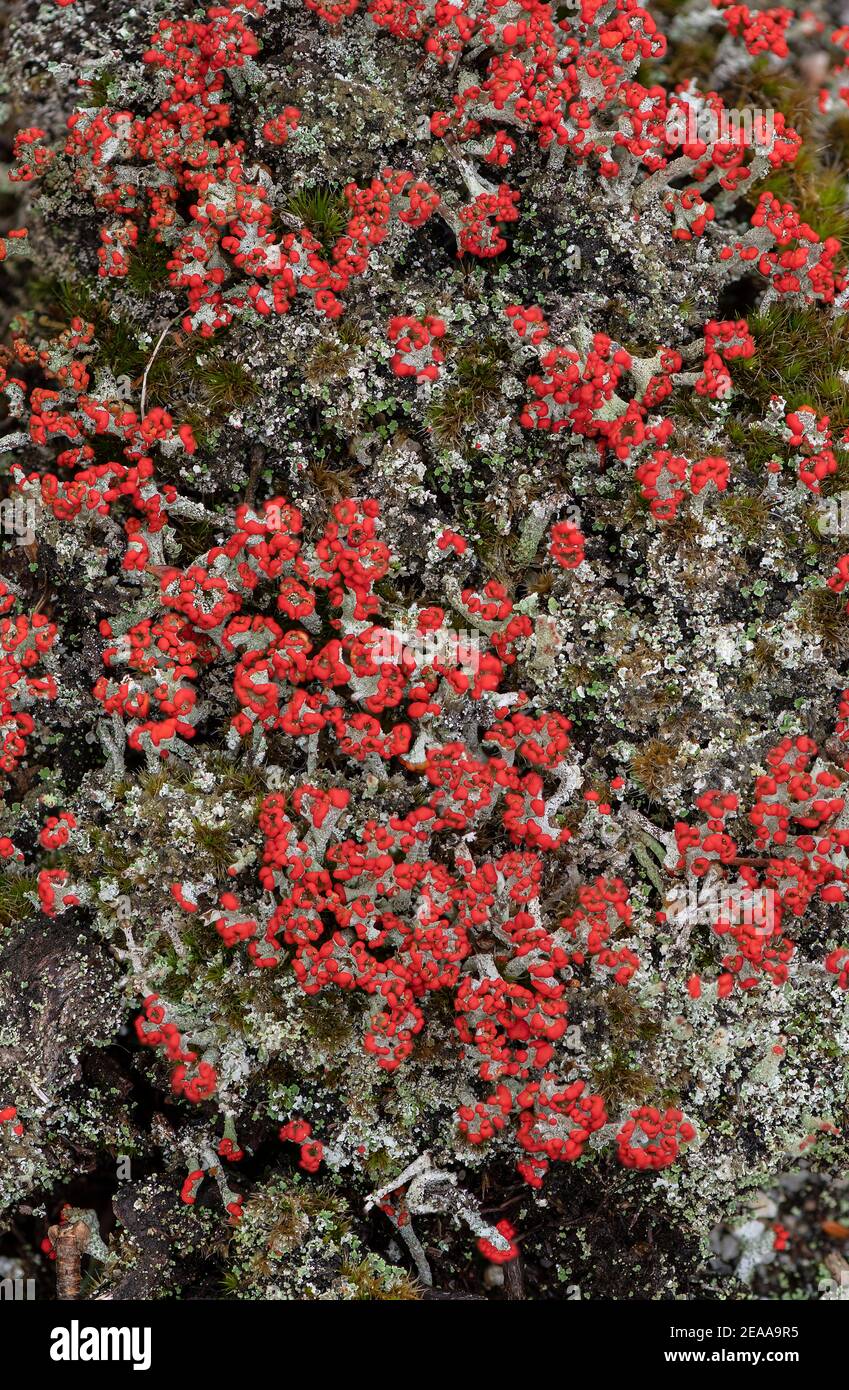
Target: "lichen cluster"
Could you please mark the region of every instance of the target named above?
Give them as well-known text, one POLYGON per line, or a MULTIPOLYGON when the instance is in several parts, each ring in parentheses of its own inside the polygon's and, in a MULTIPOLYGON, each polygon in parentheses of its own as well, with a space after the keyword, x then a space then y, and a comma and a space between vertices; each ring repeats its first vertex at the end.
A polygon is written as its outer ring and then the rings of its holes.
POLYGON ((707 0, 459 0, 228 0, 220 5, 13 2, 0 81, 6 159, 0 200, 0 268, 8 310, 0 354, 0 1220, 0 1273, 21 1270, 52 1289, 53 1225, 82 1223, 86 1291, 119 1298, 405 1299, 437 1292, 493 1297, 814 1298, 849 1235, 845 1132, 849 1010, 849 674, 849 395, 847 199, 849 32, 832 6, 754 8, 707 0))

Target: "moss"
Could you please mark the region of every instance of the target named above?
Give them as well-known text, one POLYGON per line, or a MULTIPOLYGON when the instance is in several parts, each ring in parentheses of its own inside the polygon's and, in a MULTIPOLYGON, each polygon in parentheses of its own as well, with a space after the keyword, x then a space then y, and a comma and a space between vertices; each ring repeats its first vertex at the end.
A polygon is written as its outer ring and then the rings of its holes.
POLYGON ((148 397, 151 403, 166 406, 183 421, 192 425, 196 440, 201 448, 210 445, 215 425, 222 425, 234 411, 247 408, 256 400, 260 389, 259 384, 244 364, 222 352, 223 338, 219 335, 214 349, 210 350, 195 339, 175 329, 165 340, 151 366, 148 377, 148 397))
POLYGON ((267 788, 262 769, 250 766, 241 767, 230 759, 221 755, 211 754, 208 765, 215 773, 221 790, 231 790, 237 792, 246 800, 263 797, 267 788))
POLYGON ((234 851, 227 827, 207 825, 195 819, 192 824, 196 843, 202 859, 208 863, 215 876, 220 879, 226 876, 226 872, 234 857, 234 851))
POLYGON ((751 659, 758 672, 767 675, 776 673, 780 668, 778 658, 778 650, 769 640, 760 636, 755 643, 751 655, 751 659))
POLYGON ((187 564, 202 555, 214 544, 216 532, 215 522, 211 519, 205 518, 197 520, 178 517, 173 525, 179 542, 181 562, 187 564))
POLYGON ((353 1025, 346 1009, 337 1001, 325 1004, 317 1000, 318 1007, 309 1007, 302 1010, 302 1018, 304 1026, 321 1048, 331 1054, 335 1054, 353 1035, 353 1025))
POLYGON ((736 359, 733 365, 734 381, 761 412, 775 394, 785 397, 790 410, 808 404, 821 413, 829 413, 834 431, 849 427, 849 405, 846 386, 839 373, 849 368, 849 321, 846 316, 833 316, 825 309, 775 304, 762 313, 750 315, 749 324, 756 346, 756 354, 748 359, 736 359))
POLYGON ((429 423, 439 443, 454 446, 462 437, 466 430, 477 422, 486 409, 499 395, 505 352, 502 345, 490 339, 477 346, 468 347, 454 358, 452 378, 440 398, 434 401, 428 415, 429 423))
POLYGON ((849 647, 849 618, 847 618, 845 598, 838 595, 828 588, 819 588, 810 592, 803 601, 800 622, 802 629, 815 635, 827 651, 833 654, 843 654, 849 647))
POLYGON ((244 366, 238 362, 221 358, 214 358, 201 363, 196 362, 192 373, 198 384, 200 402, 206 405, 210 415, 215 421, 222 421, 235 410, 250 405, 259 395, 259 385, 244 366))
POLYGON ((36 911, 30 896, 37 893, 37 877, 33 875, 6 875, 0 883, 0 926, 7 927, 18 921, 25 919, 36 911))
POLYGON ((348 346, 340 340, 324 337, 318 342, 306 361, 304 373, 307 380, 316 384, 346 376, 350 365, 350 351, 348 346))
POLYGON ((828 123, 826 140, 821 151, 823 159, 828 163, 844 169, 849 165, 849 113, 836 114, 828 123))
POLYGON ((752 422, 733 416, 726 421, 726 436, 729 444, 740 451, 745 466, 751 476, 761 483, 764 477, 764 469, 767 464, 781 457, 782 446, 775 436, 765 431, 752 427, 752 422))
POLYGON ((837 464, 837 469, 823 480, 821 487, 823 497, 832 497, 849 489, 849 452, 844 448, 838 447, 835 452, 837 464))
POLYGON ((849 208, 847 204, 845 170, 824 166, 818 154, 809 147, 805 147, 791 166, 778 172, 758 185, 758 191, 771 191, 784 202, 791 201, 804 222, 808 223, 822 238, 835 237, 844 242, 849 238, 849 208))
POLYGON ((815 92, 812 86, 762 56, 742 68, 724 94, 730 106, 781 112, 790 126, 806 138, 794 161, 758 183, 749 196, 752 205, 764 190, 772 192, 783 201, 791 200, 803 219, 823 238, 835 236, 844 241, 849 231, 849 220, 845 184, 845 160, 841 160, 841 149, 849 139, 849 124, 842 116, 830 123, 829 139, 812 139, 812 125, 815 113, 815 92))
POLYGON ((502 376, 505 362, 509 359, 509 354, 504 344, 495 339, 489 338, 480 343, 469 346, 463 353, 456 356, 454 362, 457 381, 463 387, 469 389, 483 406, 500 393, 502 376))
POLYGON ((592 1070, 591 1077, 594 1091, 601 1095, 610 1114, 627 1105, 641 1104, 657 1093, 657 1082, 654 1076, 634 1065, 633 1060, 627 1052, 614 1049, 609 1060, 602 1066, 592 1070))
MULTIPOLYGON (((125 873, 132 863, 132 854, 124 843, 119 842, 109 833, 93 828, 90 834, 91 843, 100 856, 103 871, 119 876, 125 873)), ((79 870, 85 874, 89 866, 86 856, 81 856, 79 862, 79 870)), ((72 855, 69 862, 74 863, 77 857, 72 855)))
POLYGON ((170 780, 168 772, 162 770, 154 774, 144 775, 140 778, 140 784, 146 797, 150 799, 156 799, 170 780))
POLYGON ((349 313, 337 323, 337 329, 339 340, 349 347, 364 347, 368 345, 369 338, 366 327, 353 313, 349 313))
MULTIPOLYGON (((736 108, 751 108, 782 113, 790 126, 804 134, 809 128, 814 109, 813 89, 784 67, 776 64, 764 55, 758 55, 741 65, 735 75, 721 93, 729 106, 736 108)), ((769 184, 765 180, 758 185, 759 190, 769 184)))
MULTIPOLYGON (((243 1217, 233 1235, 227 1255, 233 1265, 225 1283, 225 1290, 237 1298, 316 1298, 331 1285, 340 1298, 356 1298, 365 1278, 378 1275, 378 1265, 372 1265, 346 1288, 341 1282, 342 1272, 359 1270, 365 1259, 346 1201, 328 1182, 302 1182, 299 1176, 277 1175, 266 1182, 245 1204, 243 1217)), ((403 1273, 386 1266, 390 1284, 403 1273)))
POLYGON ((152 234, 146 234, 139 237, 137 245, 130 256, 126 282, 129 288, 140 297, 145 298, 166 283, 168 274, 167 263, 170 255, 166 247, 156 240, 152 234))
POLYGON ((421 1295, 420 1287, 416 1281, 404 1275, 373 1255, 369 1255, 358 1264, 344 1264, 341 1269, 339 1283, 344 1290, 352 1290, 350 1296, 356 1301, 417 1301, 421 1295))
POLYGON ((770 507, 766 498, 757 494, 746 494, 742 493, 721 498, 719 504, 720 510, 730 526, 739 533, 747 543, 753 544, 761 538, 770 516, 770 507))
MULTIPOLYGON (((706 34, 696 38, 686 39, 677 44, 664 68, 673 83, 684 82, 695 79, 698 86, 704 88, 713 69, 716 58, 716 38, 712 35, 706 34)), ((638 74, 638 79, 652 85, 658 80, 658 70, 655 64, 648 63, 641 66, 642 75, 638 74)), ((661 4, 675 5, 678 0, 661 0, 661 4)))
POLYGON ((673 770, 676 762, 677 750, 661 740, 654 739, 632 757, 631 764, 632 773, 651 801, 657 799, 674 775, 673 770))
POLYGON ((117 379, 125 375, 134 381, 141 376, 151 351, 150 346, 142 345, 137 327, 127 319, 119 318, 115 320, 109 318, 101 320, 97 327, 95 363, 103 362, 117 379))
POLYGON ((111 92, 117 79, 117 75, 111 68, 103 68, 95 77, 89 80, 85 93, 86 102, 94 106, 108 105, 111 92))
POLYGON ((330 185, 320 184, 298 190, 289 200, 286 210, 304 224, 321 243, 325 250, 329 250, 345 229, 348 219, 348 206, 341 190, 330 185))
POLYGON ((115 377, 126 376, 133 378, 139 375, 146 364, 150 349, 142 345, 139 326, 121 315, 111 316, 108 301, 99 297, 98 288, 85 280, 49 276, 32 279, 29 288, 32 304, 59 327, 66 327, 75 316, 93 324, 95 332, 92 366, 105 365, 115 377))
POLYGON ((103 311, 93 288, 86 281, 54 276, 37 276, 30 281, 28 287, 28 298, 31 308, 57 321, 64 327, 76 316, 96 324, 103 311))
POLYGON ((354 470, 331 462, 327 464, 316 458, 310 460, 307 466, 307 473, 319 494, 330 505, 353 494, 356 486, 354 470))

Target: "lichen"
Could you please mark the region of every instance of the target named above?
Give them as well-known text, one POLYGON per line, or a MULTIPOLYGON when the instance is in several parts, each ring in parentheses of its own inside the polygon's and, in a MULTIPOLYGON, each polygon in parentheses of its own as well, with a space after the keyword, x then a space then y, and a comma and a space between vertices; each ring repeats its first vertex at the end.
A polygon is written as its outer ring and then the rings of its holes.
POLYGON ((830 31, 827 11, 621 0, 408 6, 388 0, 229 0, 222 6, 14 3, 0 81, 9 152, 0 202, 0 271, 11 307, 0 355, 2 518, 0 577, 0 1200, 0 1258, 54 1290, 49 1230, 93 1210, 114 1215, 84 1256, 83 1297, 396 1300, 463 1292, 485 1297, 814 1298, 846 1218, 847 944, 849 556, 846 282, 847 30, 830 31))

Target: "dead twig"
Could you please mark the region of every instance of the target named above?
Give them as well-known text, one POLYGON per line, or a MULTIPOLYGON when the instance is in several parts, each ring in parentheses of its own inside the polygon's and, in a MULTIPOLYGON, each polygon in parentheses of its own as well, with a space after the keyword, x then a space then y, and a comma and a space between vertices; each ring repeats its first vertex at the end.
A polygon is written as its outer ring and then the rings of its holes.
POLYGON ((140 415, 143 420, 145 414, 148 376, 159 351, 168 333, 177 321, 179 316, 175 316, 167 323, 160 336, 146 365, 142 379, 140 402, 140 415))
POLYGON ((90 1234, 88 1225, 83 1221, 51 1226, 48 1235, 56 1254, 57 1299, 65 1301, 79 1299, 81 1283, 81 1267, 82 1255, 88 1246, 90 1234))

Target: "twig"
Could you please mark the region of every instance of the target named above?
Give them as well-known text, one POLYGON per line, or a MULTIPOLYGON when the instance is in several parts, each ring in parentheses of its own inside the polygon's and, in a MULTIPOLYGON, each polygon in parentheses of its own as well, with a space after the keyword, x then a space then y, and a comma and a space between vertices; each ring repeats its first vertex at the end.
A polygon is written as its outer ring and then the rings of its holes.
POLYGON ((84 1220, 64 1225, 55 1225, 50 1227, 48 1235, 56 1254, 57 1299, 64 1301, 79 1299, 81 1284, 81 1263, 82 1255, 89 1243, 90 1231, 84 1220))
POLYGON ((252 447, 250 453, 251 462, 249 476, 245 496, 245 504, 250 508, 254 508, 256 488, 260 469, 267 458, 267 451, 263 445, 257 442, 252 447))
POLYGON ((523 1300, 525 1296, 524 1290, 523 1269, 520 1255, 516 1255, 512 1260, 508 1261, 504 1267, 505 1275, 505 1293, 508 1300, 523 1300))
POLYGON ((167 323, 160 336, 148 361, 143 374, 140 401, 140 415, 144 419, 145 413, 148 375, 159 351, 169 331, 177 321, 179 316, 175 316, 167 323))

